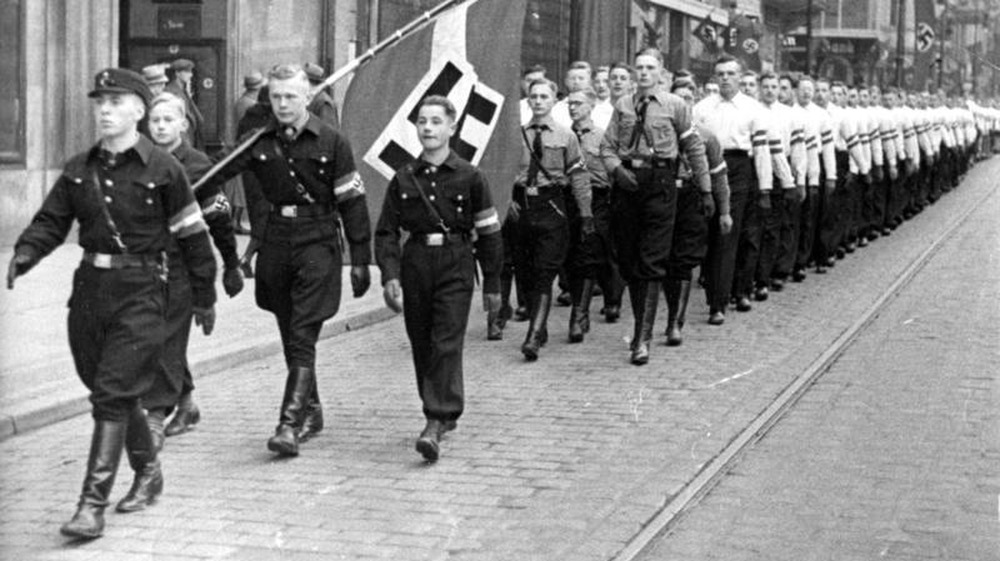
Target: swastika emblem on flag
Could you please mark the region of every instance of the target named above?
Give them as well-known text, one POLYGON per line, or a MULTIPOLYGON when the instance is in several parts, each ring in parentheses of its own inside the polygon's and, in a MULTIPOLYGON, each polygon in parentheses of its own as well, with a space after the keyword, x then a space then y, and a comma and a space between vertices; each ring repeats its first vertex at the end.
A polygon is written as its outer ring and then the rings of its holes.
POLYGON ((936 35, 934 30, 930 25, 925 22, 918 22, 916 29, 916 44, 918 52, 925 52, 931 48, 934 43, 936 35))
POLYGON ((479 80, 472 66, 467 61, 451 57, 436 61, 402 104, 395 115, 364 156, 364 160, 387 179, 391 179, 397 169, 419 155, 421 146, 415 126, 419 101, 430 95, 441 95, 447 97, 455 106, 459 116, 451 147, 459 156, 475 165, 479 162, 489 142, 498 121, 504 100, 503 96, 479 80))

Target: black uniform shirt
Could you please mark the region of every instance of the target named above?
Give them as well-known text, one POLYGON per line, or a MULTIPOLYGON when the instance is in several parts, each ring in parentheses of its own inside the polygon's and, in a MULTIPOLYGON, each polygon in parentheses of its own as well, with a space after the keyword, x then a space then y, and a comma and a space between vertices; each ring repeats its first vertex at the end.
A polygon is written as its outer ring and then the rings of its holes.
POLYGON ((146 137, 141 136, 136 144, 110 161, 97 146, 68 160, 64 170, 33 219, 17 241, 16 252, 28 254, 35 261, 47 255, 64 241, 74 220, 79 221, 79 245, 87 252, 114 254, 124 253, 154 255, 169 249, 171 234, 177 237, 191 262, 193 278, 202 294, 195 294, 198 305, 211 305, 214 301, 215 262, 205 233, 207 228, 181 165, 167 152, 154 146, 146 137), (125 247, 124 251, 115 240, 114 233, 103 212, 98 197, 102 197, 125 247))
MULTIPOLYGON (((239 266, 239 259, 233 226, 230 211, 229 203, 225 196, 216 189, 201 188, 195 194, 205 220, 208 225, 210 234, 216 247, 219 251, 226 269, 233 269, 239 266)), ((174 149, 172 154, 182 164, 189 179, 193 183, 200 179, 211 167, 212 163, 208 156, 203 152, 194 148, 186 139, 182 139, 181 144, 174 149)))
POLYGON ((241 153, 208 181, 202 188, 216 189, 228 179, 245 171, 253 173, 259 182, 264 196, 269 203, 276 206, 322 204, 337 208, 344 223, 346 237, 351 245, 351 259, 353 265, 368 265, 371 261, 371 227, 363 183, 356 170, 350 145, 344 136, 311 114, 308 121, 293 139, 288 140, 273 117, 265 126, 264 131, 251 148, 241 153))
POLYGON ((414 234, 442 233, 442 229, 417 190, 422 190, 452 233, 471 233, 474 229, 477 233, 476 254, 484 275, 484 291, 494 293, 499 291, 499 271, 502 259, 499 218, 492 202, 488 184, 482 172, 452 152, 439 167, 420 159, 415 160, 401 167, 388 186, 376 231, 376 258, 382 272, 383 282, 400 276, 400 238, 402 229, 414 234))

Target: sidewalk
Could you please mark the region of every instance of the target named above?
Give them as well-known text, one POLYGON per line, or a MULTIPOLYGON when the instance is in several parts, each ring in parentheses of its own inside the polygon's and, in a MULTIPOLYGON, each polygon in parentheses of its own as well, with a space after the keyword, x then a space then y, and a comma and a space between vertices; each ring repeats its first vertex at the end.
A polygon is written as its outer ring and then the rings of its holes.
MULTIPOLYGON (((77 244, 75 231, 67 241, 26 275, 17 279, 14 291, 0 289, 0 404, 0 440, 88 411, 90 407, 85 388, 77 377, 69 348, 66 321, 73 274, 77 267, 82 250, 77 244)), ((254 280, 247 278, 243 292, 231 299, 222 291, 221 276, 218 284, 217 321, 213 335, 204 337, 196 326, 192 328, 189 357, 197 385, 199 379, 240 363, 281 352, 280 341, 272 314, 257 308, 254 299, 254 280)), ((321 337, 327 338, 390 318, 395 315, 385 307, 381 294, 379 270, 372 266, 372 286, 363 298, 352 298, 348 266, 343 269, 341 307, 335 318, 325 324, 321 337)), ((0 248, 0 259, 4 273, 13 253, 13 247, 0 248)), ((250 238, 237 236, 241 252, 250 238)))

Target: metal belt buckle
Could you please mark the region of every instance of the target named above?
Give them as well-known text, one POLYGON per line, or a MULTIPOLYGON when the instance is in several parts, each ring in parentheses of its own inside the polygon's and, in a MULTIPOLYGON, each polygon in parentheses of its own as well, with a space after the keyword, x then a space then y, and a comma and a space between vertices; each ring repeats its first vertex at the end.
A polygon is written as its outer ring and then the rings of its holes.
POLYGON ((296 218, 298 215, 298 211, 297 206, 291 205, 286 206, 280 206, 280 216, 288 218, 296 218))
POLYGON ((94 253, 92 262, 93 266, 97 268, 108 269, 112 269, 112 255, 108 254, 100 253, 94 253))
POLYGON ((685 181, 682 179, 677 179, 676 178, 675 183, 676 188, 680 188, 684 187, 685 181))
POLYGON ((633 169, 643 168, 647 165, 647 161, 643 159, 639 158, 634 158, 631 160, 633 169))
POLYGON ((445 236, 443 233, 429 233, 431 234, 426 234, 426 238, 425 238, 427 246, 444 246, 445 236))
POLYGON ((536 186, 532 186, 528 187, 525 187, 525 194, 528 196, 538 196, 539 192, 539 188, 536 186))

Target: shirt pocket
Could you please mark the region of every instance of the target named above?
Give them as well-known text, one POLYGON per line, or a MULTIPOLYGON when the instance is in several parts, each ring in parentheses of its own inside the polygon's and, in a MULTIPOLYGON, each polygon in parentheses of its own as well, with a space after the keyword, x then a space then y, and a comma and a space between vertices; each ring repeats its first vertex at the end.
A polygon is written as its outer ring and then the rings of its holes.
POLYGON ((333 175, 335 171, 335 163, 333 154, 325 151, 318 151, 311 153, 308 157, 309 164, 315 171, 317 178, 325 183, 332 184, 331 182, 336 179, 333 175))
POLYGON ((647 124, 650 134, 650 140, 654 149, 657 153, 672 152, 676 146, 676 139, 678 132, 675 130, 673 121, 668 117, 664 115, 653 115, 648 119, 647 124))
POLYGON ((542 159, 541 166, 550 172, 563 172, 565 167, 565 145, 554 141, 543 142, 542 159))
POLYGON ((126 212, 134 212, 140 221, 155 219, 164 217, 164 209, 162 195, 170 180, 150 178, 142 180, 134 180, 129 182, 126 193, 118 195, 123 197, 128 205, 126 212))

